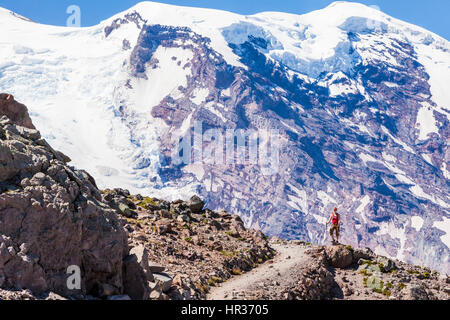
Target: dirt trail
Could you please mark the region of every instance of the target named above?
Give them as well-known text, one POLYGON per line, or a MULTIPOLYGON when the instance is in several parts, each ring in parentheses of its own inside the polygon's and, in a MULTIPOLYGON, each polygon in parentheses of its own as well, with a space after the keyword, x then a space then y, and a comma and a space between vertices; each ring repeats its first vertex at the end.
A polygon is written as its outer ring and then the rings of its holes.
POLYGON ((267 283, 271 283, 278 282, 280 287, 287 286, 295 274, 297 274, 307 265, 309 257, 305 253, 306 247, 290 244, 286 245, 273 245, 272 247, 278 252, 277 256, 273 259, 247 273, 232 278, 216 287, 212 287, 210 292, 207 297, 208 300, 228 300, 239 299, 240 293, 261 289, 267 283))

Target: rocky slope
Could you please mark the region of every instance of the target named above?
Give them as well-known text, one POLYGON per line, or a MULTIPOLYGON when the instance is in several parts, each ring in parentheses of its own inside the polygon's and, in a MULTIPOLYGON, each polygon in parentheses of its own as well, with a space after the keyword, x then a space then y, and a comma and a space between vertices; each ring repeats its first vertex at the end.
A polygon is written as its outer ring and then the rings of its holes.
POLYGON ((66 296, 82 297, 87 295, 100 296, 106 287, 111 294, 127 293, 135 298, 144 298, 147 283, 142 269, 129 253, 127 234, 123 227, 123 222, 112 208, 105 204, 93 178, 85 171, 76 169, 68 165, 70 159, 50 146, 33 126, 24 105, 16 102, 12 95, 0 94, 0 283, 0 287, 12 289, 27 289, 38 295, 54 293, 66 296), (70 290, 67 284, 69 266, 77 266, 81 271, 81 278, 79 290, 70 290), (140 285, 142 292, 138 292, 140 285))
POLYGON ((172 202, 136 195, 132 195, 125 189, 103 190, 103 197, 114 207, 118 208, 118 212, 128 218, 125 228, 130 234, 129 245, 144 253, 150 264, 151 277, 152 299, 171 299, 178 300, 205 299, 207 293, 211 287, 223 282, 234 276, 250 270, 273 257, 274 251, 269 245, 267 237, 260 231, 246 229, 240 217, 223 212, 218 213, 204 208, 204 202, 194 195, 188 202, 180 200, 172 202))

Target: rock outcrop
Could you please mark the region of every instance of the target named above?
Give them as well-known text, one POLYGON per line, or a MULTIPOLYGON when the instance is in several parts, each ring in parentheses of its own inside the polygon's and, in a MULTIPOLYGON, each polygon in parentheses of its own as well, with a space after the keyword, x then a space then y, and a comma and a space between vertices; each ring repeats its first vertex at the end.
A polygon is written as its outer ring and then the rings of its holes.
POLYGON ((329 264, 334 267, 341 268, 345 268, 351 265, 353 261, 353 254, 351 250, 345 246, 339 245, 339 246, 326 247, 326 253, 328 260, 329 264))
POLYGON ((146 286, 145 278, 138 275, 129 276, 130 270, 144 273, 137 260, 130 262, 126 231, 123 228, 123 223, 114 210, 102 201, 102 196, 97 188, 94 180, 87 172, 73 168, 67 164, 68 158, 51 148, 32 124, 25 106, 14 101, 12 95, 0 94, 0 287, 19 290, 28 289, 35 294, 54 292, 61 295, 82 297, 86 295, 99 296, 105 291, 110 295, 127 293, 129 287, 128 278, 133 278, 134 283, 141 282, 146 286), (79 288, 67 286, 68 270, 70 266, 77 266, 81 272, 79 288))
POLYGON ((17 125, 31 129, 35 129, 35 128, 30 117, 26 106, 16 101, 12 95, 4 93, 0 93, 0 115, 4 115, 6 116, 17 125))

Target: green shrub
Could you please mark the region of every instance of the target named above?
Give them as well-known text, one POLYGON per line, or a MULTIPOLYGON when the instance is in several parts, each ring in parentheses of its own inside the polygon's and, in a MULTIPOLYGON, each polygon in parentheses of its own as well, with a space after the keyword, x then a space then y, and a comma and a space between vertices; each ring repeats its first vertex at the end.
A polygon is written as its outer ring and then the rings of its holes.
POLYGON ((219 277, 215 276, 211 276, 210 279, 214 281, 215 283, 219 283, 223 282, 223 279, 219 277))
POLYGON ((233 258, 234 254, 232 252, 228 252, 228 251, 223 250, 219 252, 221 253, 221 254, 229 258, 233 258))
POLYGON ((211 278, 207 279, 207 281, 208 285, 212 286, 216 286, 216 282, 211 278))
POLYGON ((359 273, 365 276, 370 276, 373 274, 367 269, 362 269, 364 270, 360 270, 359 273))
POLYGON ((363 283, 364 287, 368 288, 367 287, 367 283, 368 277, 364 277, 363 279, 363 283))

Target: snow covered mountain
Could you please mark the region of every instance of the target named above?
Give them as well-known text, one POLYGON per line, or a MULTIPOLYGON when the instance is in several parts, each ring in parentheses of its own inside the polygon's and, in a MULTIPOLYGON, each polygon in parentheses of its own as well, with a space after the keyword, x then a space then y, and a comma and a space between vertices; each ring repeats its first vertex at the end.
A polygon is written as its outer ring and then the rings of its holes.
POLYGON ((356 246, 374 248, 377 253, 428 266, 450 274, 449 120, 450 114, 450 42, 419 27, 392 18, 379 11, 356 3, 336 2, 322 10, 303 15, 269 12, 246 16, 215 10, 180 7, 144 2, 93 27, 85 28, 65 28, 38 24, 0 7, 0 92, 7 92, 29 107, 34 124, 52 145, 71 157, 74 165, 85 169, 94 175, 100 187, 120 187, 170 200, 189 197, 196 192, 208 201, 208 207, 239 213, 248 226, 260 228, 268 234, 314 242, 325 242, 325 220, 335 205, 343 215, 343 241, 356 246), (211 128, 257 130, 272 128, 280 131, 280 161, 278 174, 267 175, 256 165, 175 165, 171 158, 174 137, 191 131, 195 121, 202 121, 204 130, 211 128))

